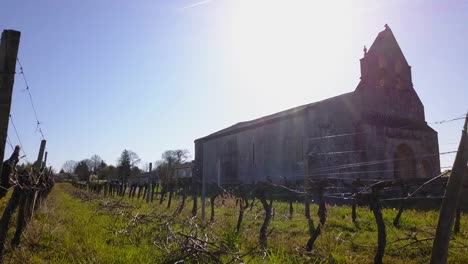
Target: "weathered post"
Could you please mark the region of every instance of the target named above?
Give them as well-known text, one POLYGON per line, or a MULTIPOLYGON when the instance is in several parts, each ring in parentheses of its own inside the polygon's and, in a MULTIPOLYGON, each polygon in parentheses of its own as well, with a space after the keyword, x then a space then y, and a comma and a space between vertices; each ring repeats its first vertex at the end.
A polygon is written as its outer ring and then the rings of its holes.
POLYGON ((171 182, 168 185, 169 190, 169 194, 167 206, 168 210, 171 206, 172 199, 174 192, 174 184, 171 178, 171 182))
POLYGON ((304 183, 305 195, 304 199, 305 209, 305 216, 308 220, 309 219, 311 218, 310 213, 310 199, 309 190, 310 186, 309 179, 309 161, 307 153, 303 161, 304 165, 304 183))
MULTIPOLYGON (((458 207, 456 211, 454 227, 453 230, 454 234, 458 234, 460 231, 461 212, 462 211, 463 203, 463 197, 459 197, 462 199, 460 199, 458 207)), ((467 165, 465 172, 465 178, 464 182, 463 187, 465 190, 468 186, 468 167, 467 165)))
POLYGON ((148 185, 146 182, 143 186, 143 191, 142 200, 145 200, 147 196, 147 193, 148 185))
POLYGON ((2 216, 0 219, 0 262, 2 262, 4 250, 5 250, 5 243, 7 238, 7 234, 9 226, 10 221, 12 216, 19 205, 20 200, 22 195, 22 190, 19 186, 15 186, 12 195, 5 208, 2 216))
POLYGON ((143 186, 139 184, 138 185, 138 192, 137 199, 141 199, 140 198, 142 192, 142 188, 143 186))
POLYGON ((195 166, 193 167, 192 174, 192 185, 193 183, 192 189, 193 203, 192 212, 192 216, 197 216, 198 206, 199 184, 203 177, 203 143, 205 142, 196 139, 195 144, 195 166))
POLYGON ((292 196, 289 200, 289 219, 292 219, 293 217, 294 210, 293 206, 293 202, 294 196, 292 196))
POLYGON ((33 166, 38 169, 41 169, 42 167, 42 166, 44 155, 46 144, 46 140, 41 140, 40 148, 38 154, 37 160, 35 161, 33 166))
POLYGON ((204 222, 205 218, 206 202, 206 181, 204 173, 201 174, 202 182, 201 200, 202 205, 201 203, 202 210, 201 214, 201 218, 204 222))
POLYGON ((12 30, 6 30, 2 32, 0 48, 0 176, 3 165, 4 153, 7 135, 10 111, 11 107, 12 96, 14 81, 17 57, 20 39, 20 32, 12 30))
POLYGON ((151 175, 152 169, 152 163, 149 163, 149 169, 148 180, 147 187, 148 185, 147 191, 146 202, 149 203, 151 199, 152 193, 152 186, 153 180, 151 175))
POLYGON ((19 160, 19 156, 20 148, 19 146, 16 146, 11 156, 8 160, 3 163, 0 179, 0 199, 4 197, 6 194, 10 186, 10 175, 19 160))
POLYGON ((357 208, 357 198, 358 188, 361 186, 360 179, 358 176, 352 183, 352 194, 353 198, 352 203, 352 222, 356 224, 357 214, 356 210, 357 208))
POLYGON ((460 228, 461 212, 461 200, 460 203, 458 207, 457 208, 456 213, 454 226, 453 230, 454 234, 458 234, 460 232, 460 228))
POLYGON ((215 193, 211 195, 210 200, 210 206, 211 210, 210 219, 210 223, 213 223, 215 219, 215 201, 219 194, 215 191, 215 193))
POLYGON ((305 199, 304 203, 305 207, 305 216, 308 221, 309 233, 310 236, 312 237, 316 230, 315 229, 314 223, 310 213, 310 204, 311 182, 311 177, 310 173, 311 165, 311 157, 308 152, 307 152, 305 156, 304 163, 304 170, 305 174, 304 179, 304 185, 305 195, 304 199, 305 199))
POLYGON ((44 160, 42 165, 41 168, 41 169, 47 166, 46 163, 47 165, 47 161, 48 153, 46 150, 44 160))
POLYGON ((29 199, 30 190, 23 190, 23 194, 20 197, 18 209, 16 230, 13 238, 11 242, 12 247, 14 248, 18 247, 20 243, 21 235, 22 234, 27 221, 27 214, 32 212, 31 211, 27 212, 25 211, 32 210, 32 208, 28 208, 27 204, 30 202, 29 199))
POLYGON ((155 185, 152 186, 151 191, 151 196, 150 201, 153 202, 154 198, 155 189, 157 189, 158 184, 156 182, 156 176, 155 179, 155 185))
POLYGON ((468 129, 467 130, 468 122, 468 114, 467 114, 457 154, 454 163, 451 176, 448 181, 446 188, 439 215, 439 218, 432 250, 431 263, 434 264, 440 264, 447 263, 449 241, 451 234, 451 230, 458 205, 461 195, 465 173, 466 165, 468 161, 468 135, 467 137, 468 129))
POLYGON ((160 199, 159 204, 161 205, 163 203, 167 190, 167 183, 161 183, 160 199))

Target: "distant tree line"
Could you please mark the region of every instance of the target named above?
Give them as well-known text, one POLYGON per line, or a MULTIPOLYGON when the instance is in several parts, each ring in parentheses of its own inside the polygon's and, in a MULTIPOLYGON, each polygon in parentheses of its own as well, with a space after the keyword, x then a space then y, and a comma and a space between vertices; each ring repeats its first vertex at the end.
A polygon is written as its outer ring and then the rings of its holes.
MULTIPOLYGON (((128 179, 139 175, 142 171, 147 171, 149 167, 148 163, 144 164, 144 170, 140 169, 138 166, 141 162, 141 160, 137 154, 130 150, 124 149, 118 159, 117 158, 116 166, 108 164, 97 154, 94 155, 89 158, 78 161, 72 160, 68 160, 64 163, 60 172, 67 174, 71 177, 76 176, 79 181, 102 180, 116 179, 126 183, 128 179)), ((168 150, 163 153, 160 160, 155 162, 155 169, 161 177, 161 180, 168 181, 174 177, 173 172, 174 167, 187 161, 190 157, 189 151, 184 149, 179 149, 175 150, 168 150)))

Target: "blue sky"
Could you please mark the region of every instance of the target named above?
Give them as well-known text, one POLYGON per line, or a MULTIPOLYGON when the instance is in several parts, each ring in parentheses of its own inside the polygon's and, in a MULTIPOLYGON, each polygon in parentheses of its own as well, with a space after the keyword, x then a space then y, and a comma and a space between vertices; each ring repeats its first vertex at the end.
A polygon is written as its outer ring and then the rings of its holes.
MULTIPOLYGON (((123 149, 132 149, 146 162, 156 161, 166 149, 187 148, 193 153, 193 140, 235 123, 354 90, 359 80, 359 66, 363 45, 370 45, 386 22, 390 25, 412 69, 414 86, 424 105, 428 122, 458 117, 468 110, 468 60, 468 1, 334 1, 318 2, 306 1, 218 0, 207 1, 193 0, 152 1, 94 0, 70 1, 48 0, 38 1, 4 0, 0 10, 0 29, 14 29, 22 32, 19 55, 28 80, 45 136, 48 140, 49 164, 59 169, 65 160, 81 160, 97 153, 107 162, 114 163, 123 149)), ((21 75, 17 75, 14 91, 12 114, 29 160, 35 160, 40 139, 21 75)), ((439 132, 440 152, 454 150, 460 137, 462 121, 431 126, 439 132)), ((451 165, 454 155, 441 156, 442 166, 451 165)), ((10 126, 9 137, 15 145, 18 141, 10 126)))

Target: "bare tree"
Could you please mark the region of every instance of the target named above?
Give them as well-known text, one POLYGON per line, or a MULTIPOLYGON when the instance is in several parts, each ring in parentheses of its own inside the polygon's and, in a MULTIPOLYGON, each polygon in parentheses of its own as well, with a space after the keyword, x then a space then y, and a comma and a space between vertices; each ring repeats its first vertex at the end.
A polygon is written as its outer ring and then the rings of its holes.
POLYGON ((190 154, 188 150, 184 149, 184 150, 179 149, 177 150, 169 150, 165 151, 162 155, 162 160, 167 164, 170 166, 183 163, 188 159, 190 158, 190 154))
POLYGON ((71 174, 75 172, 74 171, 78 163, 77 161, 72 160, 68 160, 63 164, 62 169, 63 169, 65 173, 71 174))
POLYGON ((93 171, 93 173, 97 173, 97 170, 99 166, 103 161, 101 157, 99 155, 95 154, 96 155, 91 156, 90 161, 91 159, 91 164, 90 164, 93 171))
POLYGON ((145 162, 140 168, 143 172, 148 172, 149 170, 149 162, 145 162))

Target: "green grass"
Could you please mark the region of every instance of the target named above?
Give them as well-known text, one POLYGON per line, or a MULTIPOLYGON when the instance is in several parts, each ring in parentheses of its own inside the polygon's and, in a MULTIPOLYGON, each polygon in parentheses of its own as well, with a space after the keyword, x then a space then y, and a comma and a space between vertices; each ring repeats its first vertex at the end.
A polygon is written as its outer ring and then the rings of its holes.
MULTIPOLYGON (((177 198, 173 202, 172 208, 166 209, 166 203, 159 205, 158 201, 148 204, 141 200, 116 197, 112 198, 99 197, 76 189, 67 184, 57 184, 25 232, 20 248, 14 251, 7 247, 5 263, 159 263, 180 249, 172 243, 167 251, 155 246, 154 242, 165 242, 169 235, 165 224, 181 201, 177 198)), ((273 231, 268 239, 268 250, 264 254, 256 253, 250 263, 372 263, 377 241, 376 225, 372 213, 364 207, 358 209, 358 224, 354 225, 351 220, 351 208, 346 206, 329 206, 327 222, 315 245, 312 253, 305 252, 304 247, 308 239, 308 226, 304 215, 303 204, 295 203, 293 219, 289 219, 289 206, 285 203, 276 202, 272 205, 275 209, 274 219, 268 228, 273 231)), ((215 223, 205 224, 198 219, 190 219, 191 202, 189 202, 183 212, 171 222, 176 232, 187 233, 196 225, 204 232, 213 235, 224 242, 224 246, 229 250, 245 252, 253 248, 258 242, 258 233, 264 217, 263 210, 259 204, 246 211, 241 234, 235 234, 238 210, 233 199, 224 199, 224 206, 219 197, 217 201, 215 223)), ((384 209, 383 213, 387 228, 387 244, 384 263, 425 263, 429 261, 432 244, 431 240, 414 243, 416 239, 421 240, 434 236, 438 212, 407 210, 403 213, 400 228, 393 227, 392 222, 397 210, 384 209)), ((450 244, 449 263, 468 263, 468 220, 465 214, 462 219, 461 233, 455 236, 450 244)), ((315 223, 318 223, 317 208, 314 204, 312 210, 315 223)), ((7 197, 0 201, 0 209, 4 207, 7 197)), ((191 259, 195 263, 202 263, 207 260, 191 259)), ((226 257, 222 260, 226 262, 231 258, 226 257)), ((14 231, 13 223, 10 232, 14 231)))
POLYGON ((121 223, 113 216, 98 213, 99 206, 95 203, 85 203, 69 195, 66 190, 72 187, 58 184, 51 193, 32 223, 27 229, 23 237, 20 249, 13 252, 8 251, 4 262, 25 263, 150 263, 154 254, 153 246, 145 245, 135 247, 129 244, 113 245, 109 242, 113 235, 103 227, 112 226, 118 228, 121 223))

